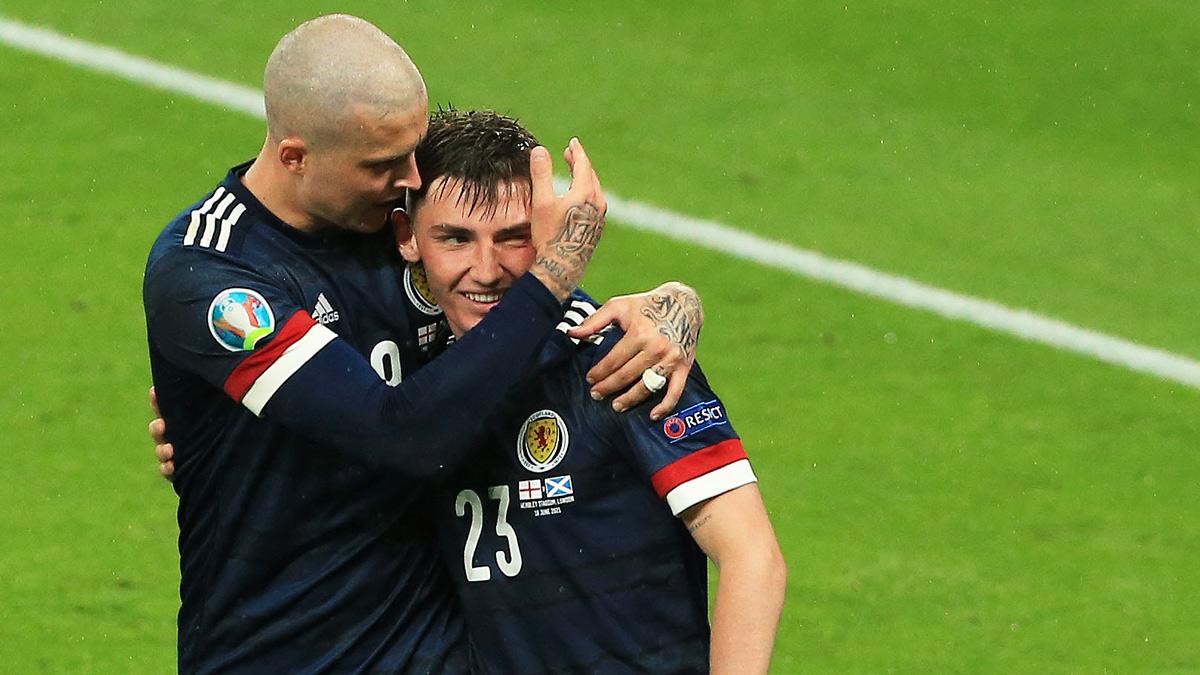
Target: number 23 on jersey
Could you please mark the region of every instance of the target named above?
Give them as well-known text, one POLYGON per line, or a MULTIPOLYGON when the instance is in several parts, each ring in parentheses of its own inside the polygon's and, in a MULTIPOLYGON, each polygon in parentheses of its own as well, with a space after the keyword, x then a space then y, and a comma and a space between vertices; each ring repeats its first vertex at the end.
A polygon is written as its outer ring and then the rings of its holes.
MULTIPOLYGON (((489 581, 491 577, 491 567, 474 565, 475 555, 484 526, 485 514, 484 499, 473 489, 464 489, 459 492, 455 501, 455 512, 458 517, 467 516, 468 506, 470 511, 470 525, 463 553, 463 563, 466 577, 469 582, 489 581)), ((495 555, 497 566, 504 575, 510 577, 516 576, 522 569, 522 559, 516 532, 506 520, 510 503, 510 491, 507 485, 489 487, 486 492, 490 502, 494 500, 497 504, 495 523, 494 527, 496 535, 505 539, 507 543, 508 551, 496 550, 495 555)))

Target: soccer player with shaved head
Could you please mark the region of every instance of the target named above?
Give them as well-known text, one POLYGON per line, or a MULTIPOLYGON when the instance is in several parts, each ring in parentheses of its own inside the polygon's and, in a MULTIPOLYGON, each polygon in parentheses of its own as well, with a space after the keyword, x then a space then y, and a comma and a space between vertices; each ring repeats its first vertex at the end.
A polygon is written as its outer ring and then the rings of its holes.
POLYGON ((425 130, 427 107, 426 89, 420 73, 404 51, 384 33, 363 20, 345 16, 330 16, 307 22, 283 38, 269 57, 264 76, 264 92, 268 131, 262 154, 247 171, 245 181, 250 190, 262 186, 264 204, 287 223, 301 230, 339 228, 360 232, 375 232, 386 219, 387 212, 402 198, 404 189, 421 185, 412 157, 413 148, 425 130))
MULTIPOLYGON (((386 214, 407 191, 423 185, 412 155, 427 128, 427 101, 422 77, 404 51, 382 31, 360 18, 332 14, 304 23, 283 38, 269 58, 264 80, 268 133, 257 158, 232 168, 218 185, 168 223, 149 253, 143 291, 153 380, 173 448, 180 534, 179 670, 183 672, 464 672, 463 628, 422 512, 428 480, 455 469, 485 431, 487 415, 510 397, 563 317, 562 304, 577 286, 600 238, 607 205, 583 147, 574 139, 564 154, 571 171, 571 189, 555 196, 549 152, 539 146, 529 153, 531 184, 530 241, 537 258, 471 332, 427 365, 442 313, 426 296, 426 283, 398 255, 386 214)), ((631 330, 619 351, 592 374, 598 395, 616 393, 648 368, 669 373, 671 385, 658 413, 671 409, 688 374, 700 316, 693 293, 677 284, 611 302, 583 332, 612 320, 631 330), (660 312, 664 300, 693 314, 660 312)), ((613 403, 626 408, 650 395, 638 382, 613 403)))

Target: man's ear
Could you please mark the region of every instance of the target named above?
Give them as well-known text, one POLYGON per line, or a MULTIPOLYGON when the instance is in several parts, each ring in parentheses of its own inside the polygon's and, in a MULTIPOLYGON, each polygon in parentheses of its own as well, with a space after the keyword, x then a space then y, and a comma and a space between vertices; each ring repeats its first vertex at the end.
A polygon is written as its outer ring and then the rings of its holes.
POLYGON ((281 164, 290 172, 294 174, 302 174, 306 166, 306 161, 309 151, 305 143, 302 139, 290 136, 279 142, 277 146, 277 155, 281 164))
POLYGON ((394 208, 391 214, 391 218, 398 249, 404 259, 412 264, 420 261, 420 254, 411 219, 403 208, 394 208))

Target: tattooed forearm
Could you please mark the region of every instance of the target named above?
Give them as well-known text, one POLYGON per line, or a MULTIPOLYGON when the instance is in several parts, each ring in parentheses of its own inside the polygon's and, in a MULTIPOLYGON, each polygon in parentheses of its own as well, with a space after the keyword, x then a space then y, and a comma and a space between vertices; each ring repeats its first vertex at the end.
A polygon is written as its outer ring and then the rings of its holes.
POLYGON ((561 280, 571 277, 564 266, 554 259, 538 254, 530 271, 544 283, 550 292, 560 299, 565 299, 575 287, 561 280))
POLYGON ((690 288, 682 284, 670 283, 661 287, 649 295, 642 310, 642 314, 654 322, 658 331, 669 339, 678 348, 685 359, 694 358, 700 330, 703 323, 703 309, 698 295, 690 288))
POLYGON ((565 299, 579 283, 599 241, 604 227, 605 216, 596 205, 588 202, 568 208, 565 214, 563 228, 538 252, 532 271, 557 296, 565 299))

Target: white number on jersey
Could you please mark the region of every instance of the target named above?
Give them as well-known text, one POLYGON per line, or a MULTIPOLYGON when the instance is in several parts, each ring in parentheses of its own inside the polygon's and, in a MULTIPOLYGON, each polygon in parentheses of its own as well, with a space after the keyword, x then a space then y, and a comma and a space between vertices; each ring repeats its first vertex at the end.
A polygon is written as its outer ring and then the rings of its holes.
POLYGON ((371 365, 388 386, 394 387, 400 384, 402 376, 401 371, 400 349, 396 341, 386 340, 377 344, 373 349, 370 356, 371 365))
MULTIPOLYGON (((463 489, 457 496, 455 503, 456 516, 462 517, 466 515, 467 504, 471 507, 471 521, 463 553, 464 571, 469 582, 486 581, 491 580, 491 569, 486 566, 474 566, 475 554, 483 528, 484 514, 483 502, 478 493, 470 489, 463 489)), ((520 573, 523 563, 516 531, 507 521, 507 514, 510 503, 509 487, 505 485, 488 487, 488 497, 498 502, 495 526, 495 533, 506 540, 508 548, 507 552, 499 550, 495 552, 495 559, 500 570, 505 576, 512 577, 520 573)))

